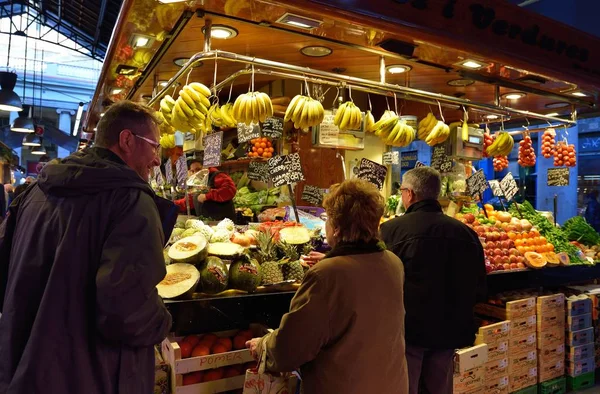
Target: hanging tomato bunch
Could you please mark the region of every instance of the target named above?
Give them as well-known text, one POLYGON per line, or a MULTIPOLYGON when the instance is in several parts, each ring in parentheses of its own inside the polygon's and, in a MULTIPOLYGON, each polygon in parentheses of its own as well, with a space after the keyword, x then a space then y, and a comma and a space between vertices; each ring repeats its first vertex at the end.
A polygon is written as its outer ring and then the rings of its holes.
POLYGON ((532 146, 532 140, 529 134, 530 133, 526 133, 521 141, 520 140, 519 147, 518 164, 523 167, 531 167, 535 165, 536 161, 536 157, 535 152, 532 146))
POLYGON ((508 168, 509 164, 508 157, 506 156, 497 156, 493 158, 493 163, 494 171, 499 172, 500 172, 505 169, 508 168))
POLYGON ((544 158, 551 158, 554 154, 556 143, 555 139, 556 133, 553 128, 548 128, 544 133, 542 139, 542 154, 544 158))
POLYGON ((493 143, 494 139, 491 135, 489 131, 490 130, 486 128, 486 132, 484 134, 484 140, 483 153, 483 157, 489 157, 488 153, 487 152, 487 148, 493 143))
POLYGON ((557 167, 563 166, 570 167, 576 167, 576 155, 575 148, 573 144, 569 144, 565 141, 560 141, 556 146, 554 153, 554 166, 557 167))

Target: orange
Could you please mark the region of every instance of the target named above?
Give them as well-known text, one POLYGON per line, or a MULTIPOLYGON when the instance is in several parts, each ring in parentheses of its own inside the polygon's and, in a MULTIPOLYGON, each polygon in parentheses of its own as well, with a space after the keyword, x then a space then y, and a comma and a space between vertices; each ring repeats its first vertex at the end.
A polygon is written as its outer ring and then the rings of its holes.
POLYGON ((263 141, 260 145, 261 149, 262 147, 263 149, 267 147, 267 144, 264 142, 263 141))
POLYGON ((550 243, 548 245, 549 252, 553 252, 554 250, 554 245, 550 243))
POLYGON ((183 340, 183 342, 189 342, 193 349, 200 341, 200 338, 196 335, 188 335, 190 336, 186 336, 183 340))
POLYGON ((181 351, 181 357, 184 358, 189 358, 192 352, 193 348, 194 348, 190 342, 186 342, 185 340, 179 344, 181 351))
POLYGON ((201 342, 194 348, 191 354, 192 357, 198 357, 210 355, 210 348, 201 342))
POLYGON ((205 372, 203 381, 206 382, 223 379, 224 373, 224 368, 219 368, 211 370, 205 372))
POLYGON ((189 385, 194 384, 201 383, 203 379, 204 373, 203 371, 196 371, 198 372, 193 372, 186 374, 183 375, 183 385, 189 385))
POLYGON ((272 145, 271 141, 267 141, 267 147, 270 147, 268 148, 272 147, 272 145))
POLYGON ((226 347, 223 345, 219 343, 215 343, 212 347, 211 349, 211 353, 214 354, 218 354, 225 353, 228 351, 226 347))
POLYGON ((260 140, 261 143, 265 143, 269 140, 265 137, 262 137, 260 140))
POLYGON ((215 343, 223 346, 228 350, 226 351, 231 351, 233 347, 233 344, 231 339, 226 337, 222 337, 224 338, 219 338, 215 343))
POLYGON ((256 152, 260 155, 263 154, 264 151, 263 148, 258 148, 256 152))
POLYGON ((246 348, 245 344, 248 339, 245 336, 238 334, 234 337, 233 342, 233 349, 237 350, 241 350, 246 348))
POLYGON ((272 156, 272 154, 270 153, 265 153, 264 152, 263 157, 267 158, 271 158, 272 156))

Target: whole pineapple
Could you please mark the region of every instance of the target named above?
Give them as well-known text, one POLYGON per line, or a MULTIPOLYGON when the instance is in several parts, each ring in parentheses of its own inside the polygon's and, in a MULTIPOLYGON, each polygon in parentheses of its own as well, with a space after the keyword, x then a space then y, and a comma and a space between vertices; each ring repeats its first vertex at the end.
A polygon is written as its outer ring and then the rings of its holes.
POLYGON ((258 245, 259 255, 261 259, 261 268, 262 278, 261 285, 269 285, 281 282, 284 280, 283 273, 281 269, 280 264, 277 260, 276 250, 276 246, 270 231, 263 232, 259 232, 256 238, 258 245))
POLYGON ((297 247, 288 243, 282 241, 279 245, 280 249, 289 260, 283 264, 282 269, 285 280, 289 280, 300 281, 304 278, 304 269, 300 261, 300 256, 297 247))

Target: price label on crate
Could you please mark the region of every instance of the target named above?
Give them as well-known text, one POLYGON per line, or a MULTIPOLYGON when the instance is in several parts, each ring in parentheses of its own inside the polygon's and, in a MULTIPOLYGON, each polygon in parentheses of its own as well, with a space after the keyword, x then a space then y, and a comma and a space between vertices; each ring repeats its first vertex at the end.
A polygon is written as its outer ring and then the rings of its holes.
POLYGON ((250 123, 252 124, 248 125, 242 123, 237 123, 237 130, 238 142, 241 143, 249 141, 253 139, 261 137, 261 132, 259 124, 250 123))
POLYGON ((273 139, 278 139, 282 137, 284 128, 284 119, 277 117, 268 117, 264 122, 262 126, 262 136, 273 139))
POLYGON ((505 196, 508 201, 512 200, 517 193, 519 192, 519 188, 511 172, 509 172, 500 182, 501 189, 503 190, 505 196))
POLYGON ((372 161, 365 158, 362 158, 358 168, 357 174, 357 178, 366 180, 374 184, 381 190, 385 181, 387 173, 387 168, 384 166, 372 161))
POLYGON ((504 194, 500 185, 500 182, 497 180, 491 180, 488 182, 492 191, 493 195, 497 197, 504 196, 504 194))
POLYGON ((400 153, 397 151, 393 151, 391 152, 387 152, 383 153, 382 159, 382 163, 385 165, 396 165, 400 163, 400 153))
POLYGON ((276 156, 268 160, 269 172, 274 187, 282 186, 300 182, 305 180, 302 170, 299 153, 295 153, 283 156, 276 156))
POLYGON ((467 187, 468 192, 471 197, 475 198, 485 191, 488 187, 488 184, 484 174, 483 170, 479 170, 466 179, 467 187))
POLYGON ((321 206, 323 200, 325 189, 310 185, 305 185, 302 194, 301 199, 311 204, 321 206))
POLYGON ((221 156, 223 136, 223 131, 218 131, 220 132, 215 132, 204 137, 204 151, 203 166, 208 167, 216 167, 220 166, 221 162, 221 156))
POLYGON ((570 173, 568 167, 562 167, 558 168, 549 168, 547 174, 547 186, 568 186, 570 181, 570 173))
POLYGON ((441 144, 442 145, 436 145, 432 150, 431 163, 431 167, 443 173, 450 172, 452 168, 452 161, 447 157, 446 152, 445 145, 441 144))
POLYGON ((270 178, 269 171, 269 166, 267 162, 252 161, 249 164, 247 175, 250 180, 252 180, 264 182, 268 182, 270 178))

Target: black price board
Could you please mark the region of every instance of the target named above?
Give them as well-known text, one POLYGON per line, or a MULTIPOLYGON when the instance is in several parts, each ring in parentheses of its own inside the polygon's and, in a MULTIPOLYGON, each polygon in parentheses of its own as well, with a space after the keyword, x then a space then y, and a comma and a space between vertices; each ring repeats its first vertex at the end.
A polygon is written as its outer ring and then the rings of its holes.
POLYGON ((363 179, 372 183, 378 187, 381 191, 387 174, 387 168, 384 166, 372 161, 362 157, 358 169, 357 178, 363 179))
POLYGON ((278 139, 282 137, 284 128, 284 119, 277 117, 268 117, 264 122, 262 126, 262 136, 273 139, 278 139))
POLYGON ((324 194, 325 190, 321 188, 315 186, 309 185, 305 185, 302 194, 301 199, 309 203, 319 206, 322 204, 324 194))
POLYGON ((519 188, 511 172, 509 172, 500 182, 500 186, 502 190, 504 195, 508 201, 512 200, 517 193, 519 192, 519 188))
POLYGON ((268 182, 270 178, 269 175, 269 166, 267 162, 261 162, 253 161, 249 163, 247 175, 250 180, 252 180, 264 182, 268 182))
POLYGON ((549 168, 547 174, 547 186, 568 186, 570 181, 570 172, 568 167, 562 167, 558 168, 549 168))
POLYGON ((248 125, 242 123, 237 123, 237 130, 238 142, 241 143, 249 141, 253 139, 261 137, 261 132, 259 124, 250 123, 252 124, 248 125))
POLYGON ((299 153, 295 153, 283 156, 276 156, 268 160, 269 172, 274 187, 279 187, 285 185, 289 185, 300 182, 305 180, 302 170, 299 153))
POLYGON ((504 196, 504 194, 500 185, 500 182, 497 180, 490 180, 489 183, 491 189, 494 196, 499 197, 504 196))
POLYGON ((392 152, 387 152, 383 153, 382 159, 382 163, 385 165, 396 165, 400 163, 400 154, 397 150, 392 152))
POLYGON ((479 170, 466 179, 467 187, 468 192, 470 196, 474 198, 479 196, 488 188, 488 184, 484 174, 483 170, 479 170))
POLYGON ((208 167, 216 167, 220 166, 221 162, 221 156, 223 136, 223 131, 218 131, 220 132, 215 132, 204 137, 204 151, 203 166, 208 167))
POLYGON ((431 162, 431 167, 443 173, 450 172, 452 168, 452 161, 447 157, 446 152, 445 145, 438 145, 433 147, 432 151, 431 162))

